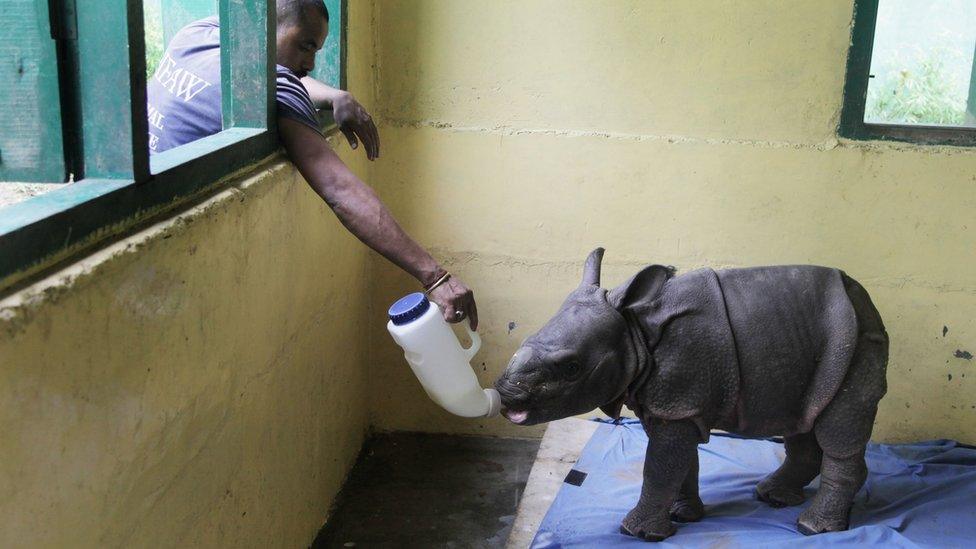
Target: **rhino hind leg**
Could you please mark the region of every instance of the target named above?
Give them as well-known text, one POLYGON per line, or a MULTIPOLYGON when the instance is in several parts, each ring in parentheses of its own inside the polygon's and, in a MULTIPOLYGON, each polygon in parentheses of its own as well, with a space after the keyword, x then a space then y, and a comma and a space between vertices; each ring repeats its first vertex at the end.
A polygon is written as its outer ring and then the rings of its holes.
POLYGON ((825 453, 821 473, 821 486, 808 508, 801 513, 797 522, 798 531, 806 535, 811 535, 848 529, 850 509, 855 495, 865 481, 867 474, 863 450, 857 454, 841 458, 825 453))
POLYGON ((867 469, 864 458, 866 445, 870 438, 878 403, 886 391, 885 373, 888 355, 888 338, 880 319, 860 285, 848 289, 858 317, 859 334, 857 346, 851 365, 838 393, 816 421, 814 428, 816 439, 823 451, 821 470, 821 486, 809 507, 800 514, 797 525, 800 532, 808 535, 848 529, 850 510, 855 496, 867 478, 867 469))
POLYGON ((756 497, 773 507, 780 507, 800 505, 805 499, 803 489, 820 473, 822 456, 822 451, 815 436, 812 432, 785 437, 785 446, 786 458, 783 464, 775 471, 763 479, 756 487, 756 497))

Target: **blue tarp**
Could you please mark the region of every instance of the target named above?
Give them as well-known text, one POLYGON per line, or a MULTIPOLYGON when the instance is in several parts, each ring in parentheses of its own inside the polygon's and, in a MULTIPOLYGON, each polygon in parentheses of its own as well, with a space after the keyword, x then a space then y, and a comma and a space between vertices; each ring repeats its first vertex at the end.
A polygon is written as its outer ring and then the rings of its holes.
MULTIPOLYGON (((755 499, 753 491, 757 482, 780 465, 785 455, 782 443, 769 440, 751 440, 713 434, 708 444, 699 445, 700 473, 700 492, 707 514, 699 523, 677 524, 677 534, 655 545, 619 533, 619 522, 638 500, 647 438, 637 420, 626 420, 619 425, 601 424, 585 447, 574 469, 586 474, 579 487, 564 481, 531 546, 535 548, 623 546, 662 549, 669 547, 802 547, 882 545, 888 547, 976 547, 976 449, 947 440, 898 445, 870 444, 866 456, 870 476, 854 501, 848 531, 807 537, 796 531, 795 521, 808 502, 796 507, 774 509, 755 499)), ((807 488, 808 499, 819 485, 819 479, 807 488)), ((570 481, 579 482, 581 474, 571 474, 570 481)))

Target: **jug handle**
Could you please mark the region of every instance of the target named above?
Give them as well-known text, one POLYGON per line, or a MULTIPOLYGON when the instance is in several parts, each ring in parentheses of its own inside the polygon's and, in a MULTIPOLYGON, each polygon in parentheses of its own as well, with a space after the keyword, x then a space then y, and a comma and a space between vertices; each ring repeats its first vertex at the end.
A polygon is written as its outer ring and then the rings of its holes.
POLYGON ((465 322, 464 326, 471 341, 471 346, 465 349, 462 349, 468 360, 471 360, 481 347, 481 338, 476 332, 472 330, 467 322, 465 322))

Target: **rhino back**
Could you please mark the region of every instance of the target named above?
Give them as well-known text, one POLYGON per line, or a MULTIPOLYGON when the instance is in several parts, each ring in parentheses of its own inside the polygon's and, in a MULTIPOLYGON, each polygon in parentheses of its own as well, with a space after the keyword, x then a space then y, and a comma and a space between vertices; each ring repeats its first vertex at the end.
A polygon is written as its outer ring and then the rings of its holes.
POLYGON ((776 266, 717 271, 735 343, 739 366, 739 388, 736 431, 752 435, 790 434, 809 431, 817 417, 834 397, 847 372, 854 352, 857 334, 857 321, 839 270, 814 266, 776 266))

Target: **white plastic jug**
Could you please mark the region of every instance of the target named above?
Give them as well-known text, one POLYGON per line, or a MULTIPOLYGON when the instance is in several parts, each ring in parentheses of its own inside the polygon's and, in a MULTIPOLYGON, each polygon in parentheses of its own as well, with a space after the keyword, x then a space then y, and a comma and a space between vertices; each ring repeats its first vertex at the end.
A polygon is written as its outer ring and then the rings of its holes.
POLYGON ((480 347, 481 338, 464 323, 472 342, 471 348, 463 349, 437 306, 431 303, 423 293, 413 293, 397 301, 389 310, 388 329, 396 343, 404 349, 405 358, 428 395, 434 402, 453 414, 464 417, 491 417, 499 414, 501 406, 499 394, 493 389, 482 389, 469 363, 480 347))

